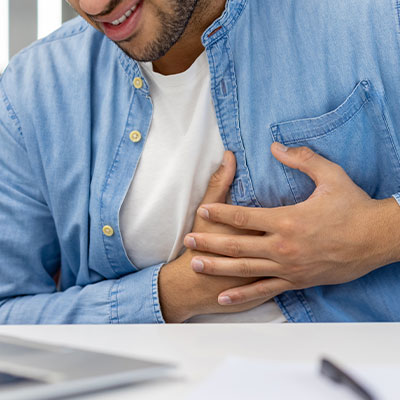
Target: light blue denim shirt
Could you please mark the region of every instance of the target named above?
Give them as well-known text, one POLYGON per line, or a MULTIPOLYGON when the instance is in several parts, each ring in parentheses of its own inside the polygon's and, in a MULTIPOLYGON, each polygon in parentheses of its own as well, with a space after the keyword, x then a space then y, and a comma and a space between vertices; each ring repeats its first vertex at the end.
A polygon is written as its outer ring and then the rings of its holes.
MULTIPOLYGON (((0 323, 163 323, 158 296, 157 279, 161 264, 139 271, 129 260, 124 249, 119 228, 119 211, 141 155, 152 118, 152 104, 148 86, 137 64, 102 34, 78 17, 53 34, 22 52, 12 60, 0 81, 0 323), (58 288, 53 278, 61 266, 61 273, 58 288), (131 131, 140 131, 141 141, 136 134, 130 139, 131 131)), ((213 98, 223 143, 237 157, 237 172, 231 193, 233 203, 250 207, 277 207, 303 201, 313 192, 314 184, 304 174, 284 167, 272 157, 269 147, 275 139, 289 146, 307 146, 342 166, 356 183, 375 199, 383 199, 400 192, 400 0, 229 0, 224 15, 207 29, 202 38, 209 60, 213 98)), ((284 293, 275 299, 290 322, 330 321, 400 321, 400 264, 381 268, 349 284, 319 287, 284 293)))

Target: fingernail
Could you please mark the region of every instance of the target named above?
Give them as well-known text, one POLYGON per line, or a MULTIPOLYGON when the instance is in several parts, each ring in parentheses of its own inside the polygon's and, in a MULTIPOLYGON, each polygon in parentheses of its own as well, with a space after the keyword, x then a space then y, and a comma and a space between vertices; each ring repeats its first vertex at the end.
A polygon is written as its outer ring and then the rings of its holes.
POLYGON ((196 272, 203 272, 204 268, 204 265, 202 261, 201 260, 193 259, 191 263, 192 269, 196 272))
POLYGON ((184 241, 185 246, 189 248, 194 249, 196 248, 196 242, 194 238, 190 236, 187 236, 184 241))
POLYGON ((218 303, 221 305, 228 305, 232 304, 232 299, 228 296, 220 296, 218 299, 218 303))
POLYGON ((206 209, 202 207, 201 206, 198 210, 198 214, 203 218, 205 219, 209 219, 209 211, 206 209))
POLYGON ((277 150, 283 152, 287 152, 288 148, 289 147, 287 147, 281 143, 277 142, 275 142, 275 146, 277 150))

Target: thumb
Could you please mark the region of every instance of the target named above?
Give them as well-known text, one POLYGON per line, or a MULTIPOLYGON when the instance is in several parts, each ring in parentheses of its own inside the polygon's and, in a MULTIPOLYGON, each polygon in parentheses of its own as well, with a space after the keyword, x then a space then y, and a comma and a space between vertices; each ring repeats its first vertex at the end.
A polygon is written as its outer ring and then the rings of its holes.
POLYGON ((307 147, 297 147, 289 148, 280 143, 276 142, 271 145, 271 151, 275 158, 282 163, 291 168, 299 170, 309 176, 314 181, 317 186, 323 182, 328 180, 332 177, 336 176, 341 169, 339 165, 334 163, 319 155, 307 147))
POLYGON ((211 176, 209 183, 206 193, 202 201, 202 204, 214 203, 217 202, 221 203, 225 203, 227 194, 232 183, 236 172, 236 161, 235 157, 233 153, 229 151, 225 151, 223 161, 221 165, 215 173, 211 176))

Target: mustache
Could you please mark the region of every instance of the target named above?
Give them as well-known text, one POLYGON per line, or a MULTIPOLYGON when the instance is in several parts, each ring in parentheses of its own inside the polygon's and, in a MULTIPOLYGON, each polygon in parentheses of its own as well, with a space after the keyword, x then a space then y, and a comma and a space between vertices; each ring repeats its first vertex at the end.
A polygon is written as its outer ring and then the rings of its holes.
POLYGON ((95 15, 89 14, 86 15, 91 18, 96 18, 108 15, 109 14, 121 3, 124 1, 122 0, 111 0, 107 6, 102 12, 95 15))

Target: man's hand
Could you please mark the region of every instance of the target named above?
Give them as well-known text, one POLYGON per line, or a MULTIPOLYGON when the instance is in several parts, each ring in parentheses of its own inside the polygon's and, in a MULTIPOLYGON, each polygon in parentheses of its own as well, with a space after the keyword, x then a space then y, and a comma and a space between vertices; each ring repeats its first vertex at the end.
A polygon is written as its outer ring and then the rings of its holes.
MULTIPOLYGON (((194 272, 191 267, 192 258, 197 255, 207 255, 207 253, 202 253, 190 250, 186 250, 182 256, 162 268, 159 277, 159 294, 163 315, 166 322, 181 322, 193 316, 201 314, 235 312, 246 310, 263 303, 264 299, 258 300, 238 306, 223 307, 217 303, 218 295, 221 291, 253 282, 260 278, 225 277, 201 275, 194 272)), ((233 180, 236 169, 235 156, 230 152, 225 152, 224 163, 212 177, 205 196, 203 202, 216 202, 225 203, 227 193, 233 180)), ((194 232, 203 232, 234 235, 240 234, 251 235, 259 235, 259 232, 238 230, 230 226, 213 223, 196 216, 193 229, 194 232)))
POLYGON ((207 204, 200 207, 198 212, 204 219, 242 229, 262 231, 263 235, 258 237, 225 235, 210 233, 192 233, 186 236, 185 245, 190 248, 229 257, 214 257, 196 256, 192 261, 192 266, 195 271, 210 275, 266 278, 244 286, 222 292, 219 297, 219 304, 241 304, 258 299, 269 299, 285 291, 322 285, 339 284, 354 280, 382 266, 400 260, 400 233, 400 209, 395 199, 373 200, 352 181, 341 167, 323 158, 307 148, 288 148, 276 142, 271 148, 274 156, 285 165, 303 172, 312 178, 316 185, 314 193, 304 202, 296 205, 271 209, 249 208, 218 204, 207 204))

